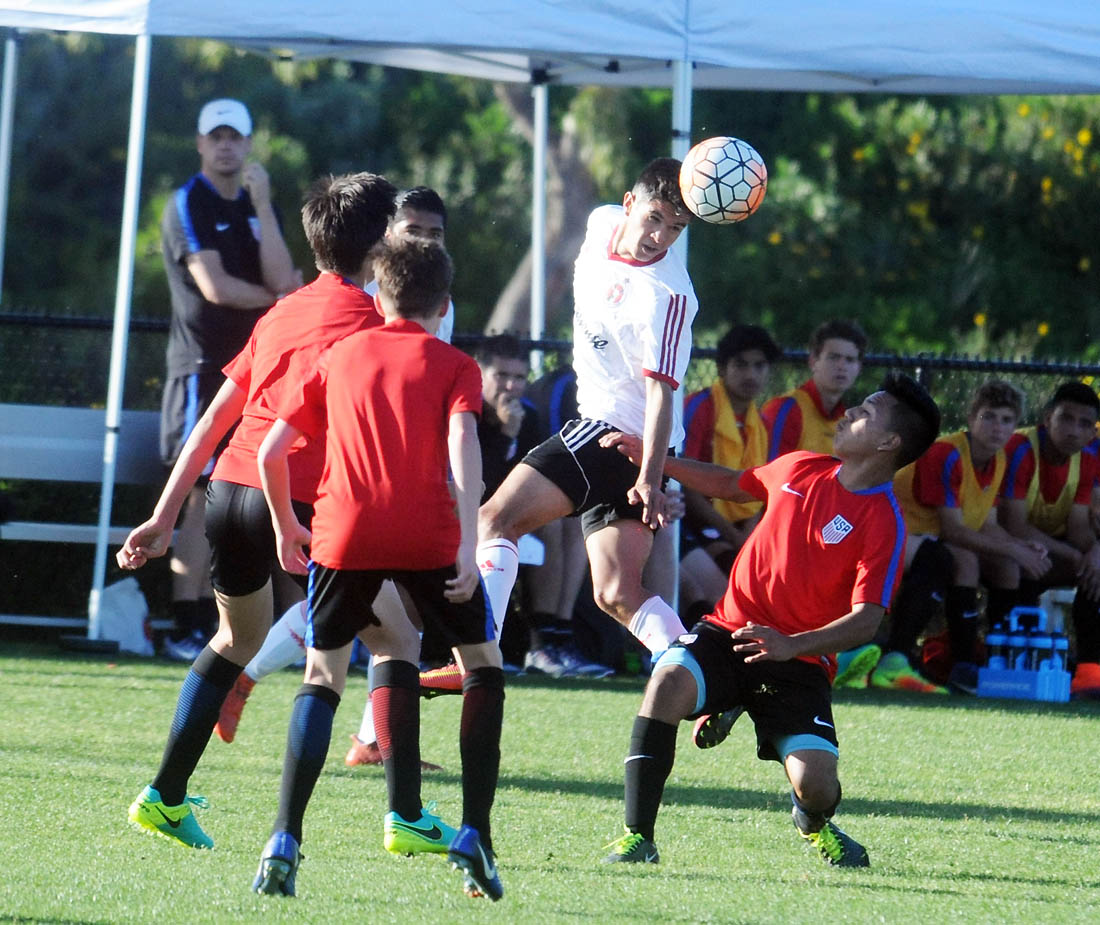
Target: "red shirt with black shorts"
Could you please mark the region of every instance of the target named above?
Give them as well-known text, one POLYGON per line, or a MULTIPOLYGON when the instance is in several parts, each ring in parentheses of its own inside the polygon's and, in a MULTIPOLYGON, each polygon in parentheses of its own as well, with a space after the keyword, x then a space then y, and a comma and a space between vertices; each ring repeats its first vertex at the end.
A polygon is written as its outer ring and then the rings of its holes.
MULTIPOLYGON (((901 576, 906 536, 905 524, 890 482, 858 492, 848 491, 836 478, 841 463, 834 457, 797 450, 742 473, 739 486, 767 503, 763 518, 737 556, 726 593, 706 621, 731 631, 751 622, 771 627, 787 635, 823 627, 845 615, 860 603, 873 603, 888 609, 901 576)), ((803 661, 820 665, 832 680, 836 670, 835 655, 800 656, 803 661)))

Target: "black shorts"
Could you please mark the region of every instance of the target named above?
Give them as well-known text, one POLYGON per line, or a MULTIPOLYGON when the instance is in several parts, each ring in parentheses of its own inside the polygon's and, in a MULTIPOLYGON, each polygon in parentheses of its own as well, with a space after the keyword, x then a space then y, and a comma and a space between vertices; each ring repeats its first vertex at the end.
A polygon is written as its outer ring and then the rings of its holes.
POLYGON ((738 706, 744 706, 754 723, 757 737, 757 756, 763 760, 781 760, 775 742, 788 737, 811 737, 824 740, 836 749, 838 743, 831 708, 831 683, 823 668, 801 660, 745 662, 746 654, 733 652, 730 632, 707 621, 699 621, 689 633, 679 638, 670 649, 684 648, 691 653, 702 672, 705 692, 703 706, 693 716, 720 712, 738 706))
MULTIPOLYGON (((274 569, 279 568, 274 530, 263 492, 259 489, 216 479, 209 482, 206 490, 205 531, 211 550, 211 579, 215 590, 232 597, 245 596, 261 589, 270 578, 274 569)), ((295 500, 292 504, 300 522, 308 525, 312 519, 312 506, 295 500)), ((306 576, 290 575, 305 591, 306 576)))
POLYGON ((446 581, 456 576, 455 566, 431 570, 343 570, 311 563, 308 590, 309 607, 306 642, 309 647, 324 650, 338 649, 350 642, 360 630, 378 621, 370 608, 384 580, 391 579, 408 591, 423 623, 425 636, 430 632, 450 648, 492 641, 495 637, 495 628, 480 581, 470 600, 459 604, 445 599, 446 581))
MULTIPOLYGON (((586 538, 616 520, 625 519, 642 521, 642 506, 628 503, 627 492, 637 481, 639 469, 615 448, 606 449, 599 445, 599 438, 604 434, 618 430, 605 422, 589 419, 568 421, 559 432, 533 449, 524 457, 523 462, 542 474, 563 491, 574 505, 573 516, 581 516, 582 532, 586 538)), ((662 479, 662 487, 668 482, 662 479)))
MULTIPOLYGON (((169 467, 174 464, 199 419, 209 406, 225 381, 225 376, 218 370, 207 372, 193 373, 173 378, 166 381, 162 399, 160 430, 160 452, 162 461, 169 467)), ((227 446, 235 426, 225 436, 219 443, 214 454, 215 458, 227 446)), ((202 475, 209 475, 211 466, 202 475)))

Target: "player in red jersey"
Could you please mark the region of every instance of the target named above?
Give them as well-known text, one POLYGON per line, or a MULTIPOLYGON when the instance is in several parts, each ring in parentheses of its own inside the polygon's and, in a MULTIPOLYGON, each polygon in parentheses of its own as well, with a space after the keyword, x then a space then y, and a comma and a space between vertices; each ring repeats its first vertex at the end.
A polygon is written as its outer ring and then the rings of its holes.
POLYGON ((1021 582, 1021 603, 1038 604, 1038 594, 1046 587, 1065 585, 1076 587, 1071 614, 1076 640, 1076 665, 1070 692, 1076 697, 1100 698, 1100 544, 1090 522, 1089 511, 1092 491, 1100 474, 1100 466, 1094 445, 1100 400, 1090 386, 1074 381, 1060 384, 1045 409, 1041 425, 1016 432, 1005 447, 1008 463, 1001 506, 1007 531, 1019 538, 1041 544, 1048 552, 1053 567, 1038 583, 1024 577, 1021 582))
POLYGON ((675 643, 657 663, 635 722, 626 767, 625 835, 615 843, 607 862, 657 862, 654 828, 664 785, 673 765, 678 724, 683 719, 742 708, 756 726, 758 758, 782 762, 791 784, 795 826, 829 863, 841 866, 868 866, 867 851, 830 821, 842 796, 837 773, 837 740, 831 709, 831 681, 837 651, 869 641, 890 604, 900 573, 907 532, 891 484, 896 470, 919 456, 932 442, 939 429, 939 410, 921 385, 897 373, 885 379, 882 388, 838 421, 834 448, 837 457, 798 451, 760 467, 740 472, 692 460, 674 459, 666 462, 667 475, 711 497, 766 501, 765 514, 737 557, 726 593, 715 610, 675 643))
POLYGON ((452 863, 466 871, 466 893, 498 899, 503 893, 492 852, 489 819, 497 781, 504 694, 500 653, 475 559, 477 509, 481 488, 481 460, 475 423, 482 406, 481 372, 472 358, 433 336, 449 301, 452 265, 445 251, 436 244, 408 239, 383 249, 374 262, 385 326, 350 335, 329 349, 313 373, 279 404, 279 417, 260 449, 259 462, 282 565, 289 571, 310 574, 306 674, 292 710, 278 814, 252 887, 256 892, 293 895, 305 809, 328 752, 333 719, 346 679, 351 643, 360 634, 376 661, 371 701, 386 773, 390 809, 384 820, 384 846, 394 853, 446 852, 452 863), (464 672, 460 746, 462 760, 463 824, 457 832, 421 803, 419 744, 419 636, 408 617, 373 613, 370 604, 386 579, 397 581, 409 593, 424 624, 447 640, 464 672), (287 453, 303 434, 326 441, 326 458, 310 531, 299 521, 291 501, 287 453), (447 487, 448 465, 453 476, 454 499, 447 487))
MULTIPOLYGON (((257 653, 272 622, 272 571, 275 564, 275 540, 260 484, 256 460, 257 449, 275 418, 274 402, 285 379, 296 379, 324 347, 348 333, 381 324, 382 320, 362 286, 371 273, 370 251, 380 242, 394 208, 395 188, 380 175, 361 173, 320 181, 310 192, 301 215, 320 274, 315 281, 279 301, 258 323, 243 351, 225 369, 227 380, 190 435, 150 519, 133 530, 116 556, 119 566, 132 570, 167 551, 179 510, 222 437, 236 424, 232 439, 219 458, 207 490, 206 530, 213 552, 211 575, 220 614, 220 628, 196 659, 184 681, 159 771, 129 808, 130 821, 191 847, 210 848, 214 844, 194 819, 186 794, 187 783, 209 740, 221 706, 248 661, 257 653)), ((308 523, 324 459, 323 444, 300 442, 293 447, 291 495, 308 523)))

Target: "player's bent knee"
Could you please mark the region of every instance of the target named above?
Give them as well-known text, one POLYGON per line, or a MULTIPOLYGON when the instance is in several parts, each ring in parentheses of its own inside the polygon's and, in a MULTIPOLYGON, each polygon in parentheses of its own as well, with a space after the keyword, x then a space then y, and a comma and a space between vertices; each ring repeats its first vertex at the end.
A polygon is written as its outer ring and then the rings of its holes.
MULTIPOLYGON (((698 711, 705 698, 705 689, 702 684, 700 671, 698 679, 687 663, 668 658, 671 654, 686 651, 676 648, 667 651, 658 662, 647 685, 641 709, 641 714, 664 722, 675 723, 698 711)), ((688 658, 694 663, 689 653, 688 658)))

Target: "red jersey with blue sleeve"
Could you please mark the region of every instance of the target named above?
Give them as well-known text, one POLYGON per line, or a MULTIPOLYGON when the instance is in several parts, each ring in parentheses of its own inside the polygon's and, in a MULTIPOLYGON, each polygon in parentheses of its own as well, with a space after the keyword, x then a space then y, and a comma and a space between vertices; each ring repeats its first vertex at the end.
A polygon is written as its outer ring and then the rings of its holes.
MULTIPOLYGON (((851 612, 856 605, 867 603, 889 608, 902 573, 906 533, 904 520, 890 482, 858 492, 849 491, 836 479, 841 464, 831 456, 795 450, 763 466, 743 471, 739 487, 766 502, 764 516, 737 556, 726 592, 708 621, 732 631, 750 622, 771 627, 787 635, 821 628, 851 612)), ((801 656, 804 661, 821 665, 831 678, 835 673, 835 655, 801 656)))
MULTIPOLYGON (((1037 460, 1030 440, 1026 432, 1016 432, 1004 447, 1008 462, 1001 495, 1008 500, 1027 500, 1037 460)), ((1072 504, 1089 505, 1091 498, 1091 493, 1099 475, 1098 466, 1097 446, 1095 440, 1081 451, 1076 485, 1071 487, 1073 491, 1072 504)), ((1064 463, 1056 464, 1043 460, 1039 468, 1039 491, 1042 499, 1049 504, 1055 502, 1067 486, 1067 481, 1070 477, 1072 458, 1068 458, 1064 463)), ((1045 428, 1041 427, 1037 430, 1041 447, 1048 438, 1045 428)))
POLYGON ((449 458, 447 440, 450 417, 460 413, 480 414, 482 403, 481 370, 470 356, 427 333, 415 320, 400 320, 350 335, 334 344, 308 379, 278 407, 279 417, 312 438, 325 438, 326 455, 312 522, 311 558, 320 565, 341 570, 393 569, 430 570, 454 565, 461 530, 446 482, 449 458))

